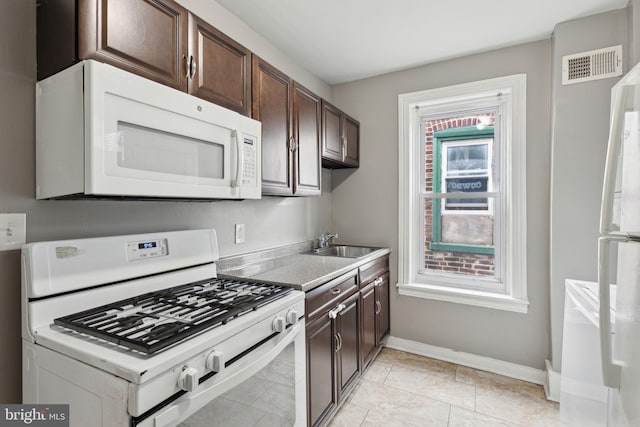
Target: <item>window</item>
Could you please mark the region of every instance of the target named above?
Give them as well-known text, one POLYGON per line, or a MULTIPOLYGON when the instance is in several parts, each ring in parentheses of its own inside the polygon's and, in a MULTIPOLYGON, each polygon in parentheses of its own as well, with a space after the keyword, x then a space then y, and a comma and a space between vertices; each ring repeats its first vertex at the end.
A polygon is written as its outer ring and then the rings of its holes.
MULTIPOLYGON (((430 199, 431 189, 433 194, 448 193, 486 193, 493 190, 492 180, 494 128, 482 124, 494 122, 493 113, 480 115, 476 113, 468 117, 457 117, 446 120, 428 121, 422 124, 425 136, 425 151, 434 153, 421 164, 425 172, 420 175, 427 177, 423 198, 430 199), (449 128, 434 133, 432 128, 444 125, 449 128), (428 170, 432 170, 432 185, 429 185, 428 170), (468 127, 468 123, 474 124, 468 127)), ((454 197, 442 199, 434 199, 431 205, 422 204, 425 208, 424 216, 431 225, 431 235, 426 231, 425 236, 430 241, 428 249, 432 251, 480 253, 493 255, 493 203, 489 198, 468 196, 463 197, 454 197)), ((490 271, 486 265, 467 262, 477 275, 487 275, 490 271)), ((460 257, 453 262, 464 265, 465 259, 460 257)))
POLYGON ((399 96, 400 201, 399 206, 399 294, 522 312, 527 312, 526 280, 525 91, 526 79, 523 74, 399 96))

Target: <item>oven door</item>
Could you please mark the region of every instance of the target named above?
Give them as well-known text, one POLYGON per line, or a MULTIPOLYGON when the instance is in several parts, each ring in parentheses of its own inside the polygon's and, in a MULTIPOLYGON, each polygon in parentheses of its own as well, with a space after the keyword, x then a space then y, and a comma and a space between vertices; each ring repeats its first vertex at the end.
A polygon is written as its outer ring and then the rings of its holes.
POLYGON ((133 419, 131 425, 136 426, 182 426, 186 427, 243 426, 306 426, 306 378, 304 332, 305 324, 302 318, 298 323, 288 328, 285 334, 279 334, 265 343, 247 351, 226 362, 224 369, 200 384, 194 392, 184 394, 176 400, 133 419))

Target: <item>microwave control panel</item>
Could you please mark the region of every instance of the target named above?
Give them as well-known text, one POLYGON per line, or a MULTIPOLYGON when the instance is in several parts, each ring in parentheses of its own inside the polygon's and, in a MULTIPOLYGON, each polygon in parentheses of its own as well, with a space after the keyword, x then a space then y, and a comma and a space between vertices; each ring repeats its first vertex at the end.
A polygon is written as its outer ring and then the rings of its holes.
POLYGON ((249 137, 244 137, 243 152, 242 180, 241 185, 251 185, 256 182, 257 168, 257 154, 256 141, 249 137))
POLYGON ((127 243, 127 261, 133 261, 146 259, 168 255, 168 246, 167 239, 157 239, 159 240, 154 240, 130 242, 127 243))

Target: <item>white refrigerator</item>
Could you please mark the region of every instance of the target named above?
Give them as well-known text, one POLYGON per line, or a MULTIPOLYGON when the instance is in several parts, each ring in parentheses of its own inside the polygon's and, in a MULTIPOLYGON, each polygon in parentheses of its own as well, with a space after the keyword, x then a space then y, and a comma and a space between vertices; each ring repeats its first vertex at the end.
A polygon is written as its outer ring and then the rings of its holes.
POLYGON ((599 246, 598 282, 600 307, 599 312, 599 331, 603 382, 609 389, 607 420, 608 426, 640 426, 640 64, 635 67, 612 88, 610 129, 602 199, 599 246), (611 295, 609 283, 616 284, 615 300, 611 295), (609 306, 615 307, 615 318, 611 318, 609 306), (611 327, 615 323, 615 332, 611 327))
POLYGON ((565 310, 560 405, 560 418, 562 426, 577 427, 613 427, 640 426, 640 64, 638 64, 612 88, 610 127, 602 199, 598 248, 598 283, 582 282, 568 279, 565 288, 565 310))

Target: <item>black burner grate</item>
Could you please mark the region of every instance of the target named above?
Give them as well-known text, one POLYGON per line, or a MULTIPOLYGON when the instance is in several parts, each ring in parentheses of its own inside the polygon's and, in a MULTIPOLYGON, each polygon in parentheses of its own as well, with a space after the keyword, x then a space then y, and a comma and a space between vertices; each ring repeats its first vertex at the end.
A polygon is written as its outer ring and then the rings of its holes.
POLYGON ((151 355, 192 335, 225 323, 241 315, 254 310, 289 293, 292 289, 281 286, 214 278, 141 295, 67 316, 55 319, 55 324, 151 355))

